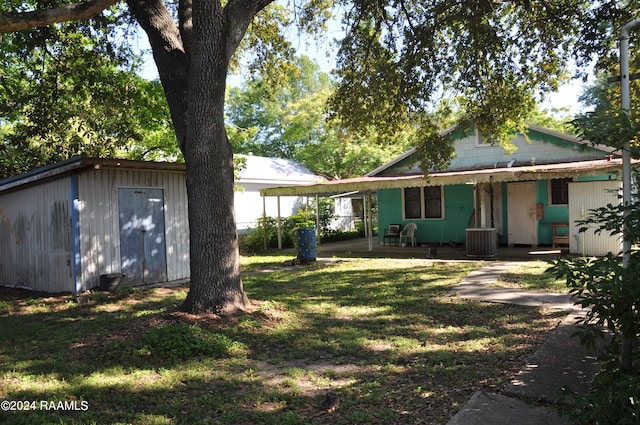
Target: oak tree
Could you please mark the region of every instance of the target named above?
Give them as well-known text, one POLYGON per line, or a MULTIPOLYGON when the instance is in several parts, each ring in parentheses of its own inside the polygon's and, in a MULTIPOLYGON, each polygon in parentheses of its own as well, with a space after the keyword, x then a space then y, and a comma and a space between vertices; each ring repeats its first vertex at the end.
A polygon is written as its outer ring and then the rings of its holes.
MULTIPOLYGON (((538 0, 438 0, 427 2, 420 0, 303 0, 294 6, 296 20, 304 30, 321 26, 335 2, 342 15, 345 34, 338 58, 337 89, 331 100, 329 113, 352 132, 374 124, 380 141, 393 137, 407 122, 416 125, 416 141, 424 145, 424 161, 438 166, 451 157, 450 144, 440 138, 428 111, 435 98, 450 92, 462 96, 465 119, 475 121, 482 132, 501 142, 521 125, 539 93, 555 89, 567 74, 567 63, 573 58, 605 57, 610 53, 609 30, 637 10, 636 1, 538 0)), ((171 115, 178 145, 186 162, 190 233, 191 287, 183 307, 186 311, 228 313, 246 307, 248 299, 242 287, 233 201, 233 155, 224 124, 226 76, 238 47, 244 41, 250 50, 259 47, 264 39, 245 35, 250 26, 263 27, 267 33, 276 31, 288 17, 273 0, 180 0, 175 4, 159 0, 126 0, 127 8, 148 36, 171 115)), ((90 0, 78 3, 55 0, 35 3, 1 0, 0 33, 20 31, 39 26, 106 15, 117 0, 90 0)), ((273 56, 256 49, 253 63, 269 71, 274 68, 263 64, 273 56)), ((279 73, 270 74, 275 82, 279 73)))

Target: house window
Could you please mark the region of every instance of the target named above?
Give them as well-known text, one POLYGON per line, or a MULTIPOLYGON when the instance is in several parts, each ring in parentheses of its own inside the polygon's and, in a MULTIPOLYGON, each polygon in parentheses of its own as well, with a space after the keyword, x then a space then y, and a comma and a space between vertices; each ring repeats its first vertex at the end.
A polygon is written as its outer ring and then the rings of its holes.
POLYGON ((418 219, 422 218, 421 206, 422 202, 421 199, 421 188, 405 188, 404 191, 404 213, 406 219, 418 219))
POLYGON ((568 183, 573 180, 570 178, 564 178, 560 179, 550 179, 550 205, 568 205, 568 183))
POLYGON ((489 147, 494 145, 494 142, 480 131, 476 126, 475 128, 475 143, 476 147, 489 147))
POLYGON ((420 188, 407 188, 403 189, 404 219, 434 219, 443 218, 443 211, 442 186, 431 186, 420 188))
POLYGON ((424 187, 424 218, 442 218, 442 210, 441 187, 439 186, 433 186, 429 187, 424 187))

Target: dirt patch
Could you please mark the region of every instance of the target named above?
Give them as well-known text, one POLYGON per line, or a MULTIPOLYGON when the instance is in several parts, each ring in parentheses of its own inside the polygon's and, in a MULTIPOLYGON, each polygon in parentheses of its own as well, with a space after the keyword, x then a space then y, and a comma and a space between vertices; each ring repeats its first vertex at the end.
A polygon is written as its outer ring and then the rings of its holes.
POLYGON ((275 365, 265 361, 258 361, 254 363, 256 367, 255 375, 261 380, 263 384, 284 391, 288 389, 295 391, 302 396, 315 397, 328 391, 346 387, 356 382, 355 375, 359 375, 372 372, 371 367, 352 364, 335 364, 323 361, 317 362, 309 362, 301 359, 288 362, 282 365, 275 365))

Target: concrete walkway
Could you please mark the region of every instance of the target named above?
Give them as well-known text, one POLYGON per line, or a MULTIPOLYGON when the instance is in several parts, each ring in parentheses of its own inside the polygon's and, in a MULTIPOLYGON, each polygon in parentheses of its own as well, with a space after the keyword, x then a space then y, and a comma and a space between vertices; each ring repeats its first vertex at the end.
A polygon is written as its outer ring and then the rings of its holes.
POLYGON ((491 302, 514 304, 528 306, 542 306, 548 308, 570 311, 577 309, 569 295, 529 291, 509 288, 499 288, 487 286, 498 281, 499 276, 505 273, 510 269, 519 265, 526 265, 528 262, 495 262, 472 272, 459 284, 456 286, 450 295, 455 295, 461 298, 491 302))
POLYGON ((556 329, 531 357, 517 376, 500 394, 478 391, 446 425, 568 425, 568 421, 564 418, 559 417, 554 408, 548 406, 559 402, 560 390, 565 387, 579 394, 587 394, 593 377, 598 368, 595 351, 586 351, 580 344, 578 339, 570 336, 576 330, 574 323, 582 313, 572 302, 569 295, 540 293, 499 288, 491 288, 487 285, 496 281, 500 275, 519 263, 513 262, 496 262, 471 273, 449 295, 489 302, 510 303, 529 306, 539 306, 567 311, 568 315, 556 329))

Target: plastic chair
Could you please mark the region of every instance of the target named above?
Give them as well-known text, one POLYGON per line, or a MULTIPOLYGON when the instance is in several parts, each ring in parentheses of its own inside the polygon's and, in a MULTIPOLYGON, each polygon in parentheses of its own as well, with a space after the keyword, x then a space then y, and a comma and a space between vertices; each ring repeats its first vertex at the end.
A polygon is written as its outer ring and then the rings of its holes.
POLYGON ((404 229, 400 236, 400 245, 404 246, 403 241, 403 239, 406 239, 407 241, 411 240, 411 246, 414 247, 416 246, 416 242, 415 233, 417 229, 417 225, 414 223, 408 223, 404 228, 404 229))

